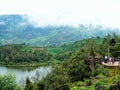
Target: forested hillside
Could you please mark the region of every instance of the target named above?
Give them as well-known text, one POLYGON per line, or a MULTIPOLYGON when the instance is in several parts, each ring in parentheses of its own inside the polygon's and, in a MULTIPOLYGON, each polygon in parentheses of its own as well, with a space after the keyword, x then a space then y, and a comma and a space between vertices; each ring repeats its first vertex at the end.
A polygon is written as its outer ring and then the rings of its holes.
POLYGON ((18 65, 16 64, 20 65, 29 64, 27 65, 32 64, 40 62, 38 63, 44 63, 49 61, 50 59, 51 61, 52 55, 53 54, 48 53, 48 51, 44 48, 33 47, 22 44, 13 44, 11 45, 1 46, 0 49, 0 64, 5 65, 18 65))
MULTIPOLYGON (((22 64, 41 63, 46 63, 52 66, 52 72, 50 73, 44 78, 40 80, 36 77, 35 82, 33 82, 28 78, 26 78, 26 86, 23 88, 26 90, 77 90, 81 89, 86 90, 98 90, 101 88, 103 88, 107 90, 119 90, 120 84, 120 74, 119 67, 111 68, 102 67, 101 62, 102 61, 104 56, 108 55, 108 45, 109 43, 110 55, 110 56, 115 58, 115 60, 119 60, 120 54, 120 37, 115 33, 111 35, 109 34, 104 37, 100 38, 101 37, 96 37, 78 41, 73 43, 74 44, 69 44, 60 46, 40 47, 34 47, 23 44, 17 44, 1 46, 0 49, 0 61, 2 65, 7 65, 22 64)), ((2 79, 6 77, 13 79, 13 83, 15 83, 15 79, 14 77, 10 75, 5 75, 7 76, 0 76, 1 78, 0 80, 4 80, 2 79)), ((12 81, 8 80, 7 85, 7 87, 3 86, 0 87, 2 88, 7 88, 6 90, 12 86, 10 86, 12 81)), ((21 90, 21 86, 19 86, 16 84, 13 85, 16 87, 11 90, 16 90, 15 88, 19 88, 19 90, 21 90)), ((5 84, 5 82, 1 83, 0 81, 0 84, 5 84)))
POLYGON ((76 42, 73 44, 65 45, 57 47, 56 46, 52 47, 48 47, 49 51, 50 52, 54 54, 52 55, 57 55, 56 58, 57 59, 61 61, 62 61, 62 63, 58 65, 54 64, 52 72, 47 75, 47 77, 41 80, 37 81, 37 83, 32 83, 28 77, 26 81, 27 84, 25 88, 26 89, 30 89, 30 88, 38 90, 119 90, 120 88, 120 74, 119 67, 104 67, 101 63, 102 60, 105 55, 108 55, 108 44, 110 45, 109 50, 110 48, 110 56, 115 58, 115 60, 119 60, 117 59, 120 55, 120 47, 119 45, 120 41, 120 37, 118 37, 115 33, 112 35, 108 35, 102 38, 91 38, 84 40, 76 42), (114 43, 113 41, 114 39, 114 43))
POLYGON ((45 27, 34 26, 29 20, 28 16, 26 15, 19 15, 15 14, 17 15, 0 15, 0 45, 11 44, 18 44, 25 43, 30 45, 41 46, 55 45, 59 45, 71 43, 88 38, 95 37, 100 36, 98 37, 102 37, 106 35, 108 34, 106 33, 113 34, 111 33, 116 32, 119 36, 120 34, 120 30, 116 28, 114 29, 110 28, 106 28, 99 25, 94 26, 92 25, 84 25, 80 24, 80 25, 76 27, 74 26, 43 26, 45 27))
MULTIPOLYGON (((115 38, 117 43, 119 40, 119 36, 115 33, 111 35, 109 33, 107 36, 103 37, 96 37, 82 40, 74 42, 75 43, 60 45, 56 46, 56 45, 45 47, 39 47, 31 46, 23 44, 14 44, 2 46, 0 48, 0 55, 1 53, 0 59, 5 62, 8 63, 8 62, 11 63, 28 62, 28 63, 33 62, 55 62, 53 61, 60 63, 58 62, 63 61, 73 54, 77 51, 81 49, 85 52, 86 52, 86 55, 88 55, 87 53, 91 52, 92 51, 90 50, 95 51, 95 55, 99 57, 105 57, 103 56, 108 55, 108 42, 109 40, 113 40, 113 38, 115 38)), ((116 56, 115 57, 119 55, 118 51, 119 52, 119 43, 118 43, 113 47, 112 45, 110 49, 112 52, 111 51, 112 56, 116 56), (117 51, 117 52, 113 52, 116 51, 117 51)), ((2 61, 1 63, 3 63, 2 61)))

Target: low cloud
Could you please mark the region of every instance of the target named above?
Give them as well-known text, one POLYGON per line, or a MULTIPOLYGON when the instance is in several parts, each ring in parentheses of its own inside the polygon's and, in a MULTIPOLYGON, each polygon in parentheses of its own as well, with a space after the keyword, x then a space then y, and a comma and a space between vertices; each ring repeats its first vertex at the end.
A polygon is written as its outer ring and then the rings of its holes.
POLYGON ((120 8, 120 1, 118 0, 22 0, 24 1, 16 0, 11 0, 13 1, 7 0, 0 0, 0 14, 27 14, 29 17, 29 21, 33 23, 38 26, 55 25, 75 25, 75 26, 79 24, 99 24, 104 26, 113 27, 120 27, 119 22, 120 24, 120 17, 119 19, 120 13, 119 14, 120 8))

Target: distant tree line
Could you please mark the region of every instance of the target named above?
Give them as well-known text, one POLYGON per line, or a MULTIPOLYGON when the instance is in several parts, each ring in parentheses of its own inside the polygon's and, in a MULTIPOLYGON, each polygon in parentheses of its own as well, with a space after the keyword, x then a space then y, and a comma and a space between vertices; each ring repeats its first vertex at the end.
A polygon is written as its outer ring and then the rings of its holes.
POLYGON ((33 62, 45 62, 50 60, 52 56, 52 54, 48 53, 48 51, 46 49, 42 48, 38 48, 34 47, 34 48, 29 46, 18 44, 13 44, 15 45, 11 45, 1 46, 0 49, 0 61, 4 63, 13 63, 11 62, 15 63, 28 62, 28 63, 33 62))

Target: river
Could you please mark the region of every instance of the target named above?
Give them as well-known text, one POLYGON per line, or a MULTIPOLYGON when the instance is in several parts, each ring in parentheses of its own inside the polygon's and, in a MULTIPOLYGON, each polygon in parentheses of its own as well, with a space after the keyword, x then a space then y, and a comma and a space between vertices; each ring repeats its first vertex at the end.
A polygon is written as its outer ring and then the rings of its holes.
POLYGON ((37 77, 36 73, 37 74, 41 77, 38 78, 40 79, 44 77, 50 72, 51 72, 51 66, 47 66, 33 67, 10 67, 0 66, 0 75, 2 75, 8 73, 14 74, 16 77, 16 79, 17 83, 25 81, 26 77, 28 77, 32 80, 33 80, 32 77, 37 77))

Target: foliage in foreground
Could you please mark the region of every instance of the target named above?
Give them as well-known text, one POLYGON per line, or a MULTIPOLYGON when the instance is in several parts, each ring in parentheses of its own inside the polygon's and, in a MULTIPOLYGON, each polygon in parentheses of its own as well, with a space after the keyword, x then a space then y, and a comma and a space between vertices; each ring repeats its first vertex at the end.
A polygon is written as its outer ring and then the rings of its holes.
POLYGON ((34 83, 32 83, 28 77, 26 80, 26 85, 25 90, 70 90, 69 84, 70 86, 70 82, 69 78, 65 72, 64 73, 61 67, 56 67, 52 72, 48 74, 46 78, 44 78, 41 80, 37 81, 34 83))
MULTIPOLYGON (((90 79, 85 79, 84 81, 80 81, 72 83, 72 86, 71 90, 82 90, 80 89, 85 90, 99 90, 101 88, 105 88, 101 90, 119 90, 120 88, 120 71, 119 70, 120 68, 119 67, 117 68, 107 68, 107 72, 106 73, 108 74, 106 75, 103 74, 105 73, 98 73, 100 74, 90 79), (91 85, 89 85, 87 84, 89 80, 91 81, 91 85)), ((103 68, 104 71, 106 71, 106 70, 106 68, 103 68)), ((101 68, 101 67, 102 66, 98 67, 101 68)))
POLYGON ((0 75, 0 90, 21 90, 21 88, 17 85, 15 76, 11 74, 7 74, 3 75, 0 75))

